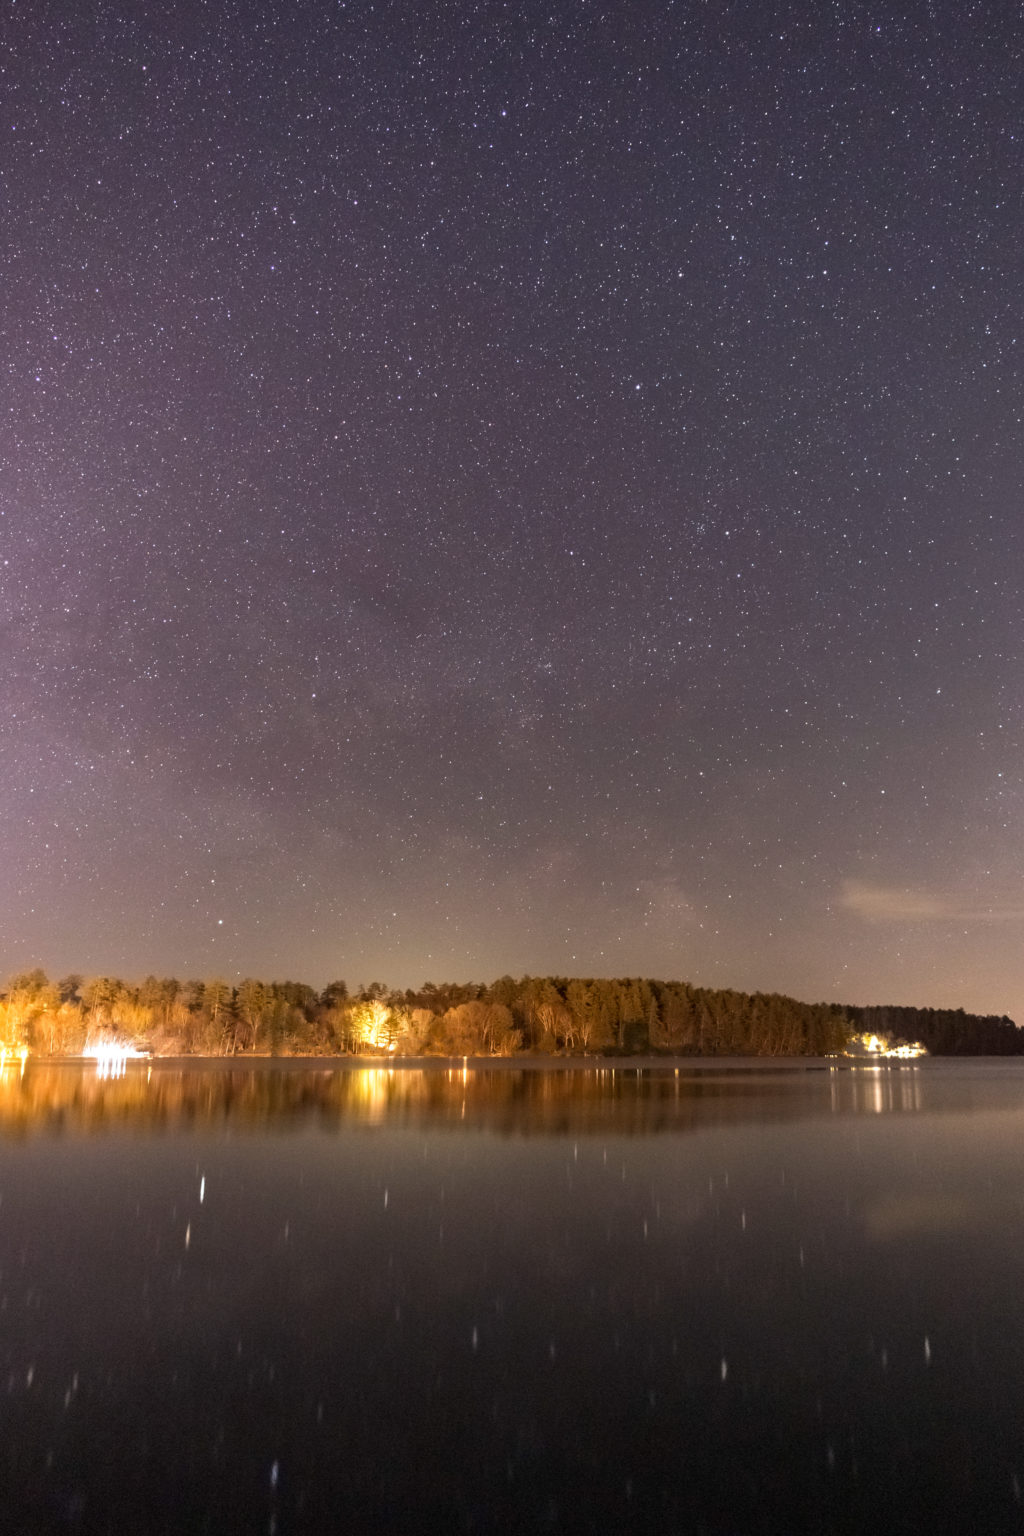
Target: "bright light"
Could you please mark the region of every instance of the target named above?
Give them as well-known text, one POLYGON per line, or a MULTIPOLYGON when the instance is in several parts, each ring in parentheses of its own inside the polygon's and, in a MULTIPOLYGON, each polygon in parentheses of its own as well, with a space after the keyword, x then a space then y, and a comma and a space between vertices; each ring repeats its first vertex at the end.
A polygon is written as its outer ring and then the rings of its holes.
POLYGON ((361 1045, 367 1046, 374 1050, 391 1049, 391 1039, 395 1028, 391 1010, 382 1000, 370 998, 358 1003, 352 1016, 357 1041, 361 1045))
POLYGON ((86 1045, 83 1055, 88 1059, 96 1060, 97 1074, 102 1078, 111 1078, 124 1075, 128 1059, 143 1059, 146 1054, 130 1044, 103 1041, 86 1045))
POLYGON ((856 1037, 851 1043, 851 1046, 860 1048, 847 1054, 862 1054, 889 1059, 915 1059, 927 1054, 926 1047, 920 1042, 893 1044, 889 1037, 866 1033, 856 1037))

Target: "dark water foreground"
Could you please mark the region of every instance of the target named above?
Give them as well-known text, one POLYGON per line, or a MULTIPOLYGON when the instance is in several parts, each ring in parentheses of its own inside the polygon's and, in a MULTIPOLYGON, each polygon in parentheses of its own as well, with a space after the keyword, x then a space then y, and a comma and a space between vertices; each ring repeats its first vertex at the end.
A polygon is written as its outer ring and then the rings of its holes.
POLYGON ((369 1070, 262 1063, 243 1069, 138 1064, 112 1082, 83 1066, 8 1068, 0 1080, 0 1524, 3 1530, 93 1532, 703 1532, 716 1533, 1015 1531, 1024 1523, 1024 1064, 929 1061, 880 1069, 709 1064, 592 1070, 369 1070))

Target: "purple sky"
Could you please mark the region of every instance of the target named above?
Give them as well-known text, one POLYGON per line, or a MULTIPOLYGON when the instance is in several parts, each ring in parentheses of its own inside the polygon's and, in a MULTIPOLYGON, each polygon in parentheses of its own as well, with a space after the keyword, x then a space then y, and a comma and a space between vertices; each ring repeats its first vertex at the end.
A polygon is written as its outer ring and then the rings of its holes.
POLYGON ((1020 30, 1012 8, 967 5, 431 4, 86 4, 8 7, 0 66, 0 967, 63 970, 418 982, 529 973, 645 974, 844 1001, 956 1005, 1024 1017, 1022 723, 1024 604, 1020 30))

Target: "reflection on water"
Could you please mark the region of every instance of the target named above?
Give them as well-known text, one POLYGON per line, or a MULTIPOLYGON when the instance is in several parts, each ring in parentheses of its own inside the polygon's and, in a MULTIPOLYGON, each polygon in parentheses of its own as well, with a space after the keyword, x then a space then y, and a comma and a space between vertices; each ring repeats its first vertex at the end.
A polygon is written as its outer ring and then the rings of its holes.
POLYGON ((917 1064, 853 1067, 824 1064, 794 1068, 738 1066, 731 1069, 657 1066, 531 1069, 432 1065, 425 1067, 325 1066, 262 1061, 236 1066, 137 1061, 100 1052, 93 1062, 52 1064, 16 1058, 0 1063, 0 1135, 21 1135, 33 1130, 98 1130, 114 1125, 217 1124, 226 1121, 281 1130, 314 1116, 322 1124, 420 1127, 473 1126, 511 1135, 681 1132, 711 1125, 834 1114, 905 1113, 940 1107, 947 1095, 945 1082, 917 1064))
POLYGON ((97 1075, 101 1078, 116 1078, 126 1075, 128 1061, 144 1059, 145 1054, 133 1046, 106 1040, 100 1040, 86 1045, 84 1053, 85 1059, 95 1062, 97 1075))
POLYGON ((0 1067, 0 1479, 4 1528, 20 1532, 536 1532, 825 1533, 1019 1530, 1024 1482, 1024 1063, 581 1065, 569 1069, 437 1063, 403 1069, 314 1064, 130 1062, 113 1078, 97 1063, 45 1066, 32 1060, 0 1067))
POLYGON ((862 1113, 919 1112, 923 1106, 922 1093, 923 1073, 918 1066, 898 1068, 873 1065, 851 1069, 849 1087, 845 1095, 842 1086, 842 1074, 837 1071, 831 1074, 831 1105, 833 1114, 846 1108, 862 1113))
POLYGON ((17 1064, 18 1071, 23 1075, 29 1054, 26 1046, 16 1050, 5 1046, 0 1046, 0 1076, 6 1073, 7 1069, 17 1064))

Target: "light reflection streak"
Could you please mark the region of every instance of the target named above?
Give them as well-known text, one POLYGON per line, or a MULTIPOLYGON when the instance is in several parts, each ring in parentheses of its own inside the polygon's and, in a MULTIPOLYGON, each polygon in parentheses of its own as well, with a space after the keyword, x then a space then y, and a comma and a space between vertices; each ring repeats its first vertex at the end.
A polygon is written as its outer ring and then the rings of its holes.
POLYGON ((114 1078, 124 1076, 126 1072, 128 1059, 144 1059, 146 1054, 130 1044, 101 1041, 87 1045, 83 1053, 85 1058, 96 1062, 97 1075, 101 1078, 114 1078))
POLYGON ((30 1053, 27 1046, 22 1045, 18 1050, 4 1046, 0 1047, 0 1079, 5 1074, 9 1058, 18 1060, 20 1065, 19 1076, 23 1078, 27 1059, 30 1053))
MULTIPOLYGON (((916 1066, 892 1067, 879 1061, 853 1068, 854 1105, 856 1109, 875 1114, 921 1111, 922 1107, 920 1075, 916 1066)), ((833 1112, 836 1112, 836 1093, 833 1085, 833 1112)))
POLYGON ((395 1069, 391 1067, 359 1069, 354 1075, 355 1084, 366 1120, 372 1125, 382 1124, 394 1094, 395 1069))

